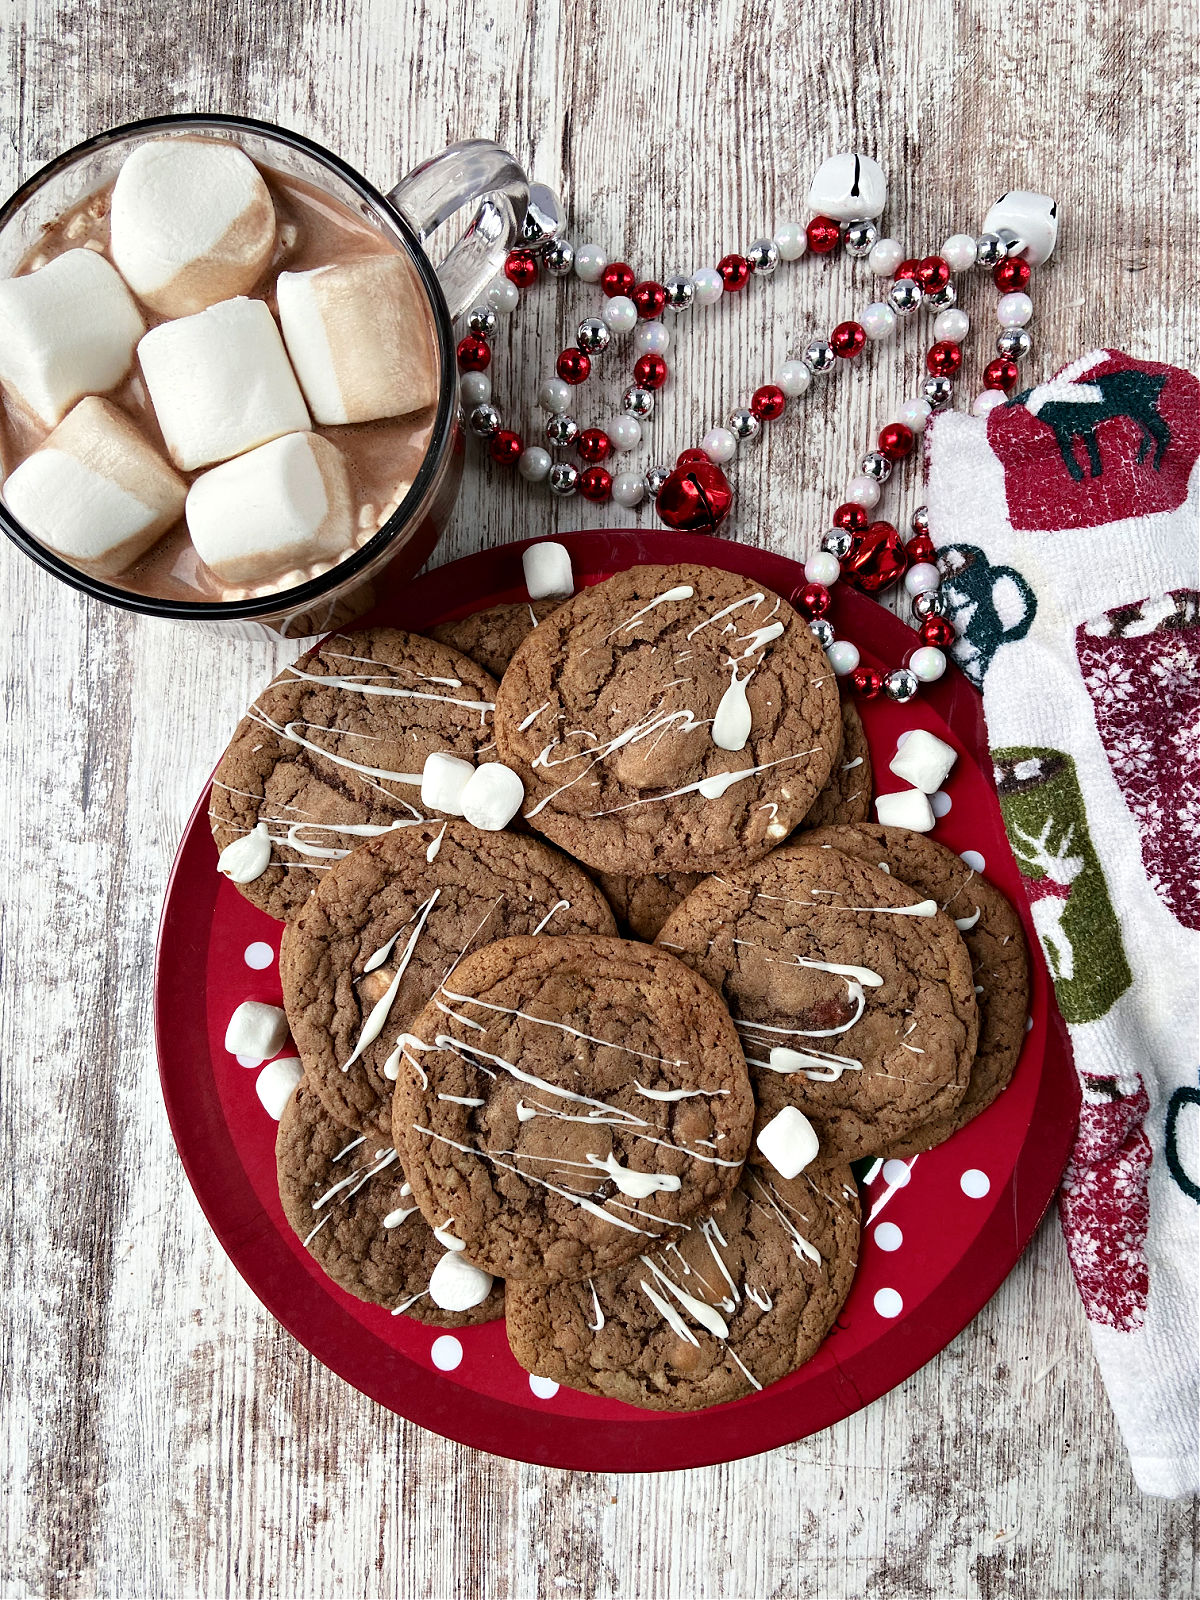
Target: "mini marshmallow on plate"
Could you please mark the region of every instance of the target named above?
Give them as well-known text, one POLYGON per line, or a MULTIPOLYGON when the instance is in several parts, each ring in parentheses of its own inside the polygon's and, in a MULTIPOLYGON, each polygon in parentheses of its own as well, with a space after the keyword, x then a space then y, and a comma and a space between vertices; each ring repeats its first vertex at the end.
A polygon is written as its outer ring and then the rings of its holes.
POLYGON ((264 1108, 275 1121, 279 1121, 293 1092, 303 1076, 302 1062, 296 1057, 284 1057, 267 1063, 258 1074, 255 1085, 257 1095, 264 1108))
POLYGON ((784 1179, 792 1179, 817 1156, 819 1148, 818 1136, 807 1118, 797 1107, 785 1106, 771 1119, 757 1136, 755 1142, 757 1148, 784 1179))
POLYGON ((463 793, 475 773, 475 767, 469 762, 445 752, 432 752, 426 759, 423 768, 420 795, 422 806, 456 816, 463 816, 463 793))
POLYGON ((279 578, 287 572, 337 558, 353 541, 354 511, 346 462, 336 445, 318 434, 306 432, 287 434, 208 471, 195 480, 187 494, 186 513, 191 541, 201 559, 219 578, 228 583, 261 583, 279 578))
POLYGON ((288 1024, 286 1014, 281 1008, 262 1002, 247 1001, 240 1004, 231 1015, 225 1035, 225 1049, 232 1055, 252 1057, 257 1061, 264 1061, 277 1055, 288 1035, 288 1024))
POLYGON ((310 418, 275 322, 264 301, 235 297, 191 316, 160 324, 141 339, 137 352, 157 419, 172 460, 182 470, 192 470, 234 457, 284 434, 310 429, 310 418))
POLYGON ((34 272, 0 282, 0 383, 46 427, 56 426, 77 401, 86 395, 105 393, 117 386, 129 371, 135 348, 146 328, 132 296, 111 264, 95 251, 80 248, 67 251, 34 272))
POLYGON ((936 820, 927 795, 920 790, 915 788, 888 794, 880 794, 874 803, 880 825, 901 827, 922 833, 932 831, 936 820))
POLYGON ((916 729, 907 736, 889 765, 889 771, 927 794, 937 793, 957 760, 957 752, 950 745, 923 729, 916 729))
POLYGON ((100 577, 110 577, 126 569, 181 517, 187 486, 124 413, 104 399, 90 396, 80 401, 44 442, 9 475, 2 494, 9 509, 34 537, 81 568, 100 577))
POLYGON ((227 141, 192 137, 174 137, 152 140, 136 148, 125 161, 113 187, 110 216, 112 259, 138 298, 162 316, 177 319, 249 291, 261 278, 274 249, 276 220, 273 203, 264 180, 246 153, 227 141))
POLYGON ((574 593, 574 576, 569 551, 561 544, 554 541, 543 541, 526 548, 522 554, 522 564, 528 595, 531 600, 558 596, 569 597, 574 593))
POLYGON ((524 798, 524 787, 520 775, 501 762, 488 762, 477 767, 462 791, 461 800, 464 818, 475 827, 488 831, 498 831, 504 828, 519 810, 524 798))
POLYGON ((394 253, 278 276, 276 293, 280 319, 287 348, 315 420, 322 425, 352 424, 408 414, 434 404, 438 392, 433 353, 421 290, 407 261, 394 253))

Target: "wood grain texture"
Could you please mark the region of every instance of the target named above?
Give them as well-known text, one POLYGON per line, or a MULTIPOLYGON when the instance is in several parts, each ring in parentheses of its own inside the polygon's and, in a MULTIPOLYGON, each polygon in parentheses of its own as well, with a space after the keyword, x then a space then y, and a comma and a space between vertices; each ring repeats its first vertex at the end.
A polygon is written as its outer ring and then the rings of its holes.
MULTIPOLYGON (((3 1139, 3 1592, 10 1596, 633 1597, 1177 1597, 1196 1593, 1197 1506, 1138 1496, 1095 1370, 1057 1229, 1049 1222, 997 1297, 940 1358, 862 1415, 769 1457, 698 1472, 646 1477, 570 1474, 515 1465, 448 1444, 385 1413, 320 1367, 260 1308, 218 1249, 184 1181, 159 1098, 149 1023, 157 912, 182 822, 242 708, 285 658, 282 648, 226 643, 88 604, 5 545, 5 688, 0 1126, 3 1139)), ((1194 7, 1175 0, 1140 6, 1046 0, 1029 12, 962 0, 869 0, 851 9, 708 0, 575 6, 556 0, 299 0, 215 6, 210 0, 9 0, 3 8, 0 185, 5 192, 63 147, 110 124, 169 109, 225 109, 277 120, 322 140, 383 185, 453 137, 494 135, 570 198, 576 232, 657 271, 700 265, 802 211, 808 175, 828 150, 853 144, 879 154, 891 176, 896 225, 928 249, 1014 186, 1055 191, 1065 215, 1059 254, 1038 280, 1035 376, 1101 342, 1197 367, 1194 7)), ((845 270, 807 263, 679 328, 680 383, 666 390, 653 431, 666 454, 728 411, 788 352, 861 301, 845 270)), ((871 360, 866 381, 834 384, 740 469, 736 535, 792 554, 810 549, 862 443, 914 381, 910 341, 871 360)), ((520 535, 588 525, 591 513, 472 466, 441 559, 520 535)), ((499 339, 493 373, 509 415, 593 297, 579 284, 538 294, 499 339)))

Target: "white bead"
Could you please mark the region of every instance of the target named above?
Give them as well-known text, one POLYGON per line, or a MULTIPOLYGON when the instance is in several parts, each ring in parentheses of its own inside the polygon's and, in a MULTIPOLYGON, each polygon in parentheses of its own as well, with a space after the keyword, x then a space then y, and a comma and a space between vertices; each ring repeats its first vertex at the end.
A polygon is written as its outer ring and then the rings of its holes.
POLYGON ((509 314, 515 310, 519 301, 519 292, 515 284, 503 276, 497 276, 487 288, 485 297, 488 304, 500 314, 509 314))
POLYGON ((735 435, 727 428, 719 427, 708 432, 701 441, 700 447, 713 463, 722 464, 733 460, 737 452, 737 441, 735 435))
POLYGON ((826 159, 815 174, 807 197, 811 214, 828 216, 842 222, 877 218, 885 208, 887 192, 886 177, 878 163, 868 156, 853 152, 841 152, 826 159))
POLYGON ((670 334, 662 322, 655 320, 640 322, 634 333, 634 345, 639 354, 652 353, 664 356, 670 345, 670 334))
POLYGON ((922 398, 913 398, 903 402, 897 410, 897 419, 916 433, 922 433, 932 410, 930 403, 922 398))
POLYGON ((975 264, 977 250, 975 237, 965 233, 951 235, 942 245, 940 254, 952 271, 957 272, 968 270, 975 264))
POLYGON ((803 360, 788 360, 781 365, 776 376, 776 383, 788 397, 795 398, 805 393, 812 383, 812 371, 803 360))
POLYGON ((868 257, 868 265, 874 275, 880 277, 891 277, 896 269, 905 258, 904 246, 897 240, 888 237, 877 240, 868 257))
POLYGON ((969 316, 959 308, 950 308, 939 313, 933 323, 934 338, 939 341, 947 341, 960 342, 965 338, 969 330, 969 316))
POLYGON ((1002 391, 996 390, 985 390, 976 396, 972 404, 972 413, 977 416, 985 416, 993 409, 1005 403, 1006 397, 1002 391))
POLYGON ((923 562, 910 567, 905 575, 904 582, 905 590, 910 597, 922 593, 934 591, 940 587, 941 577, 937 566, 927 562, 923 562))
POLYGON ((612 495, 615 502, 626 508, 636 507, 641 501, 645 492, 644 474, 624 471, 613 478, 612 495))
POLYGON ((860 656, 858 648, 849 640, 835 640, 826 653, 835 674, 839 676, 849 675, 859 664, 860 656))
POLYGON ((837 582, 840 576, 840 562, 831 552, 819 551, 807 559, 804 565, 804 572, 806 580, 811 583, 818 583, 828 587, 837 582))
POLYGON ((720 298, 725 289, 720 275, 715 269, 706 267, 698 270, 692 274, 692 282, 695 289, 695 298, 697 303, 704 305, 715 304, 720 298))
POLYGON ((460 397, 463 405, 468 411, 476 406, 488 403, 492 395, 492 383, 486 373, 470 371, 463 374, 460 379, 460 397))
POLYGON ((860 475, 851 479, 847 489, 847 499, 851 502, 859 504, 868 509, 873 509, 879 502, 881 495, 881 487, 877 481, 864 475, 860 475))
POLYGON ((546 411, 555 414, 567 411, 571 400, 571 387, 563 380, 556 377, 544 379, 538 391, 538 402, 546 411))
POLYGON ((886 339, 894 332, 897 317, 891 307, 881 302, 872 302, 861 312, 858 319, 868 338, 874 340, 886 339))
POLYGON ((999 298, 996 308, 998 321, 1003 328, 1013 328, 1026 326, 1032 315, 1033 305, 1029 296, 1021 292, 1004 294, 999 298))
POLYGON ((796 260, 803 256, 807 247, 806 229, 800 224, 795 222, 786 222, 778 225, 774 236, 781 258, 786 261, 796 260))
POLYGON ((1052 255, 1057 240, 1058 226, 1057 206, 1051 197, 1028 191, 1009 191, 996 202, 985 217, 983 231, 987 233, 998 233, 1003 229, 1010 229, 1022 242, 1021 254, 1030 266, 1038 266, 1052 255))
POLYGON ((521 477, 531 482, 540 482, 548 476, 552 463, 552 459, 548 451, 540 447, 530 446, 523 450, 518 460, 518 471, 521 477))
POLYGON ((642 428, 638 420, 632 416, 624 415, 611 419, 604 427, 615 452, 623 453, 633 449, 640 443, 642 436, 642 428))
POLYGON ((598 282, 608 264, 608 257, 599 245, 588 243, 576 248, 574 260, 574 270, 580 280, 590 283, 598 282))
POLYGON ((923 646, 914 651, 908 661, 908 665, 920 681, 928 683, 937 681, 945 672, 947 663, 944 653, 938 648, 931 646, 923 646))
POLYGON ((637 310, 633 301, 625 296, 614 296, 606 301, 601 314, 603 322, 611 331, 621 334, 627 333, 635 327, 637 320, 637 310))

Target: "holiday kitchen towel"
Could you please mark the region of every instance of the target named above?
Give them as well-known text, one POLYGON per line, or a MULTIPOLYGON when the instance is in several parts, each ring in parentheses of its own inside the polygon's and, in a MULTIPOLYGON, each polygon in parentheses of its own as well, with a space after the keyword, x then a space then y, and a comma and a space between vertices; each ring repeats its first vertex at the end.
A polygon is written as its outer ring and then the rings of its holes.
POLYGON ((1200 961, 1200 609, 1197 538, 1200 384, 1187 372, 1100 349, 981 417, 945 412, 927 430, 928 510, 963 669, 981 688, 1002 813, 1073 1048, 1083 1095, 1080 1129, 1059 1197, 1062 1226, 1102 1373, 1142 1490, 1173 1497, 1199 1490, 1200 1101, 1197 1026, 1200 961))

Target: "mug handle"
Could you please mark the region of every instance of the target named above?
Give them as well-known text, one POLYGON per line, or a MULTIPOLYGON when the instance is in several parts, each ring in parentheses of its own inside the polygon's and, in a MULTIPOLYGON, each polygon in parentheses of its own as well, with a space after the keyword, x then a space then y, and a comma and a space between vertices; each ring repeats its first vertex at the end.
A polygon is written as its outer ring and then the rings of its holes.
POLYGON ((453 321, 478 299, 488 282, 500 272, 506 255, 520 237, 528 202, 528 177, 512 155, 490 140, 472 140, 456 143, 416 167, 389 192, 388 199, 415 231, 422 245, 442 223, 465 205, 478 200, 477 212, 467 231, 436 268, 453 321))
POLYGON ((1019 592, 1023 607, 1022 616, 1009 627, 1002 630, 997 643, 1017 642, 1028 634, 1036 614, 1037 604, 1035 593, 1023 576, 1012 567, 1002 566, 990 567, 989 575, 992 606, 995 610, 995 588, 1000 579, 1009 578, 1019 592))

